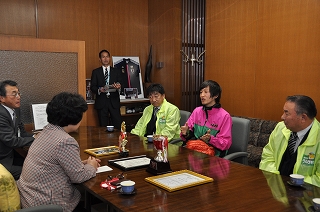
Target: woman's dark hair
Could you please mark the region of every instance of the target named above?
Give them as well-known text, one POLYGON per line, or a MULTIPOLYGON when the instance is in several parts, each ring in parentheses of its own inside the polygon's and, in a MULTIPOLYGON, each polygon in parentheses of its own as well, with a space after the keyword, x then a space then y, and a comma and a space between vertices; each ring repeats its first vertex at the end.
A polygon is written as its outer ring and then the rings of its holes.
POLYGON ((46 109, 48 122, 54 125, 57 125, 61 127, 68 126, 69 124, 74 125, 78 124, 82 119, 83 115, 83 114, 88 108, 87 104, 83 97, 80 95, 66 92, 62 92, 53 97, 53 98, 48 104, 46 109))
POLYGON ((9 80, 4 80, 6 81, 2 81, 0 84, 0 96, 6 97, 4 96, 6 96, 6 92, 7 92, 5 87, 8 85, 11 86, 17 86, 17 83, 15 81, 9 80))
POLYGON ((161 95, 165 94, 165 93, 164 89, 162 85, 157 83, 153 83, 155 84, 152 84, 148 87, 146 91, 147 95, 148 96, 156 92, 160 93, 161 95))
POLYGON ((286 100, 287 101, 289 101, 295 103, 295 110, 297 114, 301 114, 305 113, 310 119, 312 119, 317 115, 317 111, 316 106, 314 102, 310 97, 303 95, 295 95, 291 96, 288 96, 286 100))
POLYGON ((215 100, 216 103, 220 103, 220 101, 222 90, 220 86, 217 82, 210 80, 206 80, 208 81, 204 81, 200 86, 200 88, 199 92, 203 89, 209 86, 210 96, 211 97, 213 97, 217 95, 218 96, 215 100))

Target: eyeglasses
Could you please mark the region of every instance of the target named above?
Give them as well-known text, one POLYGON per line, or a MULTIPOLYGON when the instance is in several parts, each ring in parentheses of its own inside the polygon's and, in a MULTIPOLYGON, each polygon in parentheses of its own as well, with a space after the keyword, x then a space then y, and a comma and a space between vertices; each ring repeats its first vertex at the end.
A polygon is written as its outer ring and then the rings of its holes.
POLYGON ((147 98, 151 99, 156 98, 154 99, 158 99, 162 96, 158 94, 154 95, 151 95, 147 98))
POLYGON ((19 92, 11 94, 7 94, 7 96, 12 96, 18 98, 16 97, 21 97, 21 93, 19 92))

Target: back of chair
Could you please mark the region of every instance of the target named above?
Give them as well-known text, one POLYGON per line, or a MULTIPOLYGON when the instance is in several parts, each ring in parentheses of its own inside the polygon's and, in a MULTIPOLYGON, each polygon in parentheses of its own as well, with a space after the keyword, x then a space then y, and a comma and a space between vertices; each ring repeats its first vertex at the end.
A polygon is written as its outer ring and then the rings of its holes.
POLYGON ((191 112, 183 110, 180 110, 180 115, 181 117, 180 122, 180 126, 184 126, 188 119, 191 114, 191 112))
MULTIPOLYGON (((184 126, 188 119, 191 114, 191 112, 183 110, 180 110, 180 117, 181 115, 180 122, 180 126, 184 126)), ((170 141, 168 142, 172 144, 182 145, 183 142, 182 142, 181 138, 176 138, 178 139, 174 139, 170 141)))
POLYGON ((233 153, 238 154, 240 158, 235 157, 230 160, 232 160, 245 164, 247 164, 247 148, 249 139, 250 127, 250 122, 248 119, 236 117, 232 117, 232 144, 229 150, 228 149, 228 154, 227 156, 233 153), (244 153, 242 155, 242 157, 240 153, 244 153))

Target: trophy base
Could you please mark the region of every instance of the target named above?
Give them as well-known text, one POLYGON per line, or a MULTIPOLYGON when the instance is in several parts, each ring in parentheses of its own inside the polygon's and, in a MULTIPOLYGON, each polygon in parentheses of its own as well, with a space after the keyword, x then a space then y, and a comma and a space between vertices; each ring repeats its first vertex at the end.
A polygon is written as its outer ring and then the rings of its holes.
POLYGON ((121 157, 128 157, 129 155, 129 151, 122 151, 119 153, 121 157))
POLYGON ((173 171, 171 170, 169 161, 167 162, 161 162, 155 161, 153 158, 152 160, 151 158, 150 163, 147 169, 145 170, 148 172, 154 175, 158 175, 168 173, 173 171))

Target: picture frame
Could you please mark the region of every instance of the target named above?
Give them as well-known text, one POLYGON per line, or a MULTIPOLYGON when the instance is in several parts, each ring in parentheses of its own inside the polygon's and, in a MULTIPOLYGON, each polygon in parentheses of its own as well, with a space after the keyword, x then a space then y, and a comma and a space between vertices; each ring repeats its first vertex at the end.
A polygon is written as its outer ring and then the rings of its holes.
POLYGON ((108 163, 124 171, 135 169, 142 168, 149 166, 150 162, 151 159, 145 155, 138 155, 140 156, 135 156, 124 158, 109 160, 108 163))
MULTIPOLYGON (((119 154, 120 150, 119 152, 119 147, 117 146, 106 146, 108 147, 103 147, 88 149, 84 150, 84 152, 95 157, 99 157, 115 154, 119 154)), ((127 151, 129 151, 128 149, 127 151)))
POLYGON ((135 56, 112 56, 113 66, 121 71, 121 77, 122 81, 119 83, 121 84, 120 99, 126 99, 126 97, 124 88, 136 88, 138 93, 137 98, 144 98, 144 94, 142 78, 141 73, 141 68, 140 64, 139 57, 135 56))
POLYGON ((137 88, 124 88, 124 91, 125 99, 137 99, 138 97, 138 92, 137 88))
POLYGON ((177 171, 169 173, 156 176, 150 177, 145 178, 145 182, 146 181, 166 190, 170 192, 171 192, 191 187, 207 183, 213 182, 213 178, 208 177, 194 172, 189 170, 180 170, 182 171, 177 171))

